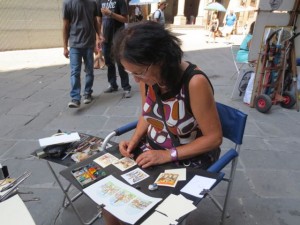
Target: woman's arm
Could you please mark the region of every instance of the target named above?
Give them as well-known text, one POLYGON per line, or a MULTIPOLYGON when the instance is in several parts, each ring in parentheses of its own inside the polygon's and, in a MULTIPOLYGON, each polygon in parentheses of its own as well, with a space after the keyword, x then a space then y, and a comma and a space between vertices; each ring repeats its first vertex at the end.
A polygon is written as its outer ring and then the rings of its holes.
MULTIPOLYGON (((143 117, 144 116, 140 115, 139 120, 137 126, 133 135, 129 141, 121 141, 119 145, 119 148, 122 155, 128 157, 132 157, 132 152, 143 137, 145 136, 149 125, 143 117)), ((142 82, 140 82, 140 89, 142 108, 144 104, 146 99, 146 95, 145 84, 142 82)))
POLYGON ((250 49, 252 38, 248 41, 247 45, 248 49, 250 49))
POLYGON ((209 83, 207 79, 203 76, 196 75, 190 80, 189 87, 190 103, 193 114, 199 126, 199 128, 202 132, 203 136, 199 137, 190 143, 177 148, 178 158, 179 160, 189 158, 207 152, 220 146, 222 142, 222 132, 221 125, 213 96, 213 92, 209 83))

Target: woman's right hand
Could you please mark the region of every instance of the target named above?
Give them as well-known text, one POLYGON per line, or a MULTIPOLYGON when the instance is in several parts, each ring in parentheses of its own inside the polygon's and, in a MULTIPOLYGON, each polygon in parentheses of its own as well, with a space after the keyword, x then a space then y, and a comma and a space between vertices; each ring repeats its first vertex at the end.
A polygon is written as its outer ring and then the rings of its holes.
POLYGON ((121 141, 119 144, 119 150, 121 154, 125 157, 127 157, 132 158, 133 156, 132 152, 136 145, 131 142, 133 141, 121 141))

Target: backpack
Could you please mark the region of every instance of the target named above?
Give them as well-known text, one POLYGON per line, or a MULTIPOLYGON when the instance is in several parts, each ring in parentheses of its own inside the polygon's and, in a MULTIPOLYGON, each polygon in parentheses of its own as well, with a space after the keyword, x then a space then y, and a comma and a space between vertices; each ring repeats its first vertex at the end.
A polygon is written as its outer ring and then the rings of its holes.
POLYGON ((152 21, 156 21, 155 20, 154 16, 157 10, 159 13, 158 19, 160 19, 161 15, 161 11, 157 9, 156 11, 152 13, 151 18, 152 21))

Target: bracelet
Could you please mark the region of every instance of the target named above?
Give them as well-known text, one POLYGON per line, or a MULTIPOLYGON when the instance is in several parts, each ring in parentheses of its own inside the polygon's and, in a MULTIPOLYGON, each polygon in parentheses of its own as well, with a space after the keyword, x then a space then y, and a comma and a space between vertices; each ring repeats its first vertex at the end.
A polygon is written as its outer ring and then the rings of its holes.
POLYGON ((111 10, 109 16, 111 17, 113 14, 113 12, 111 10))
POLYGON ((178 160, 178 153, 176 148, 174 147, 170 149, 171 159, 173 162, 179 161, 178 160))

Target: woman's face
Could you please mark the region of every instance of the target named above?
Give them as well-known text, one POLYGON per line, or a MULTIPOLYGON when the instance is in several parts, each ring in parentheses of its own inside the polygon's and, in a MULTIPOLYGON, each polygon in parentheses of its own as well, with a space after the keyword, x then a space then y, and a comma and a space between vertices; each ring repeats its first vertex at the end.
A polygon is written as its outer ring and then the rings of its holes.
POLYGON ((124 66, 125 70, 129 75, 129 76, 133 76, 133 77, 136 82, 140 82, 141 81, 145 83, 150 86, 156 83, 157 83, 157 79, 155 75, 158 74, 158 67, 152 64, 148 65, 140 65, 129 63, 129 62, 125 60, 121 60, 121 64, 124 66))

